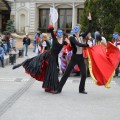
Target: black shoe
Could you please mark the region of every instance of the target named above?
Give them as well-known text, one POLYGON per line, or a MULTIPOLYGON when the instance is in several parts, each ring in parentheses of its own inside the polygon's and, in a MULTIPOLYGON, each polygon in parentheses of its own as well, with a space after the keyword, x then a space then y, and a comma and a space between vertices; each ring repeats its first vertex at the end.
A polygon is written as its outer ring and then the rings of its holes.
POLYGON ((46 88, 45 92, 51 93, 54 94, 56 92, 53 90, 47 90, 46 88))
POLYGON ((54 94, 59 94, 63 91, 61 89, 60 90, 56 90, 56 91, 52 93, 54 94))
POLYGON ((21 64, 17 64, 19 65, 15 65, 11 68, 14 69, 15 69, 21 66, 21 64))
POLYGON ((86 94, 88 93, 84 90, 83 91, 79 91, 79 93, 86 94))
POLYGON ((45 92, 49 92, 50 94, 50 90, 45 89, 45 92))
POLYGON ((4 64, 2 64, 2 68, 4 68, 4 64))

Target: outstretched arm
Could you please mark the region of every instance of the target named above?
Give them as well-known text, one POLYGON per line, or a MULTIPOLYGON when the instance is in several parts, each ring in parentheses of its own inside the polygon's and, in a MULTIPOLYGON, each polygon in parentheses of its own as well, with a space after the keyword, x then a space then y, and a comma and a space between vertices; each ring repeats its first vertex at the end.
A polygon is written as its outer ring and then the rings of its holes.
POLYGON ((89 45, 87 44, 83 44, 78 42, 75 38, 76 37, 71 36, 70 39, 71 43, 73 43, 78 46, 81 47, 89 47, 89 45))

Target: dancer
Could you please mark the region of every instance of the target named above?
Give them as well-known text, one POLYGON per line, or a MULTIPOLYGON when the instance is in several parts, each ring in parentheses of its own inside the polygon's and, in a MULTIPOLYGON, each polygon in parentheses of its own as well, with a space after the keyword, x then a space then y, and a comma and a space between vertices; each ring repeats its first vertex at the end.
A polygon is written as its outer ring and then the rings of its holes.
MULTIPOLYGON (((113 44, 117 47, 118 47, 120 51, 120 34, 118 33, 114 33, 113 36, 113 44)), ((115 71, 115 76, 113 77, 118 77, 119 71, 120 61, 115 71)))
POLYGON ((20 64, 14 66, 13 69, 17 68, 21 66, 23 66, 26 72, 27 73, 34 78, 39 81, 43 81, 43 85, 42 86, 45 90, 47 92, 54 92, 56 90, 59 83, 58 76, 57 68, 58 60, 57 62, 58 58, 58 54, 59 54, 61 50, 65 43, 66 44, 68 43, 65 41, 63 41, 63 34, 62 30, 57 30, 56 33, 56 37, 53 31, 54 29, 52 25, 49 26, 49 32, 50 30, 53 41, 51 50, 44 52, 41 54, 32 58, 26 60, 20 64))
POLYGON ((48 38, 47 34, 43 33, 43 37, 42 37, 40 42, 39 40, 39 49, 40 47, 39 53, 41 54, 47 50, 47 41, 46 43, 47 39, 47 36, 48 38))
POLYGON ((81 81, 79 87, 79 92, 84 94, 88 94, 87 93, 85 90, 85 86, 86 74, 86 70, 83 56, 82 51, 82 47, 89 47, 89 45, 87 44, 83 44, 83 42, 81 38, 80 40, 80 36, 84 38, 85 38, 88 33, 90 32, 91 26, 91 15, 89 14, 88 18, 89 20, 89 24, 90 22, 88 30, 83 34, 80 35, 80 26, 78 25, 74 26, 73 30, 75 34, 74 35, 70 37, 70 41, 72 48, 73 54, 69 63, 63 76, 61 79, 60 84, 58 86, 57 91, 56 89, 55 94, 59 93, 61 92, 64 85, 73 68, 76 64, 79 66, 81 73, 80 71, 81 75, 81 81))
MULTIPOLYGON (((86 73, 87 77, 90 77, 89 69, 88 56, 87 48, 83 48, 83 55, 86 68, 86 73)), ((85 44, 89 39, 93 45, 93 40, 91 36, 91 33, 87 33, 89 34, 85 37, 84 42, 85 44)))

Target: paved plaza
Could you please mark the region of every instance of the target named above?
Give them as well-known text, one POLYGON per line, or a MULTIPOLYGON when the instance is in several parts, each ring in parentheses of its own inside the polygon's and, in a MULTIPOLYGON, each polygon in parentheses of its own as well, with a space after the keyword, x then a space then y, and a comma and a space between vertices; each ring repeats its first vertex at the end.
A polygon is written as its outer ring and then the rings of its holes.
MULTIPOLYGON (((12 70, 12 65, 8 65, 4 67, 6 68, 0 68, 0 120, 120 120, 120 77, 114 78, 112 82, 111 83, 111 88, 109 89, 95 85, 93 81, 90 77, 87 78, 86 83, 86 90, 88 93, 87 95, 81 94, 78 93, 78 89, 80 77, 70 77, 69 78, 61 94, 56 94, 45 93, 43 89, 41 88, 42 84, 41 82, 36 81, 33 79, 28 75, 24 73, 24 69, 22 67, 18 69, 14 70, 12 70)), ((33 50, 29 50, 28 57, 19 58, 17 59, 17 63, 19 63, 27 58, 31 57, 35 55, 32 51, 33 50)))

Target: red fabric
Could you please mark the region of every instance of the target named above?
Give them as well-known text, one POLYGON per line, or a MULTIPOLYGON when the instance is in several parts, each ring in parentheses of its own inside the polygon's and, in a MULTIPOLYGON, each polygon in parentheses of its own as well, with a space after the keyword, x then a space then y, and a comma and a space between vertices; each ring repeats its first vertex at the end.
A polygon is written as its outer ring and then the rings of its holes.
POLYGON ((94 79, 95 79, 97 85, 105 85, 107 87, 108 84, 112 78, 114 71, 117 66, 119 61, 120 61, 120 58, 117 56, 120 56, 120 52, 119 49, 116 48, 112 43, 108 43, 107 46, 107 53, 106 50, 102 45, 98 45, 91 47, 93 48, 88 48, 89 58, 89 67, 91 75, 93 78, 94 79))
POLYGON ((56 31, 54 31, 54 35, 56 36, 56 31))
POLYGON ((62 53, 62 56, 66 55, 67 53, 68 52, 72 50, 70 44, 66 44, 68 45, 64 45, 62 53))
POLYGON ((53 25, 49 25, 48 28, 49 29, 54 28, 53 25))
POLYGON ((67 44, 66 47, 67 50, 70 51, 73 49, 71 47, 70 44, 67 44))
POLYGON ((80 67, 79 69, 78 65, 75 65, 74 67, 74 71, 77 72, 79 72, 80 71, 80 67))
POLYGON ((109 60, 114 67, 115 70, 118 65, 120 61, 120 50, 111 43, 108 43, 107 46, 107 56, 109 60))
POLYGON ((88 56, 87 49, 83 49, 83 56, 84 58, 88 58, 88 56))
POLYGON ((40 39, 40 37, 37 37, 36 39, 36 43, 38 43, 40 39))
POLYGON ((47 67, 48 63, 47 61, 43 60, 42 62, 42 66, 40 74, 37 76, 26 71, 26 73, 30 75, 32 77, 39 81, 44 81, 44 79, 47 67))

